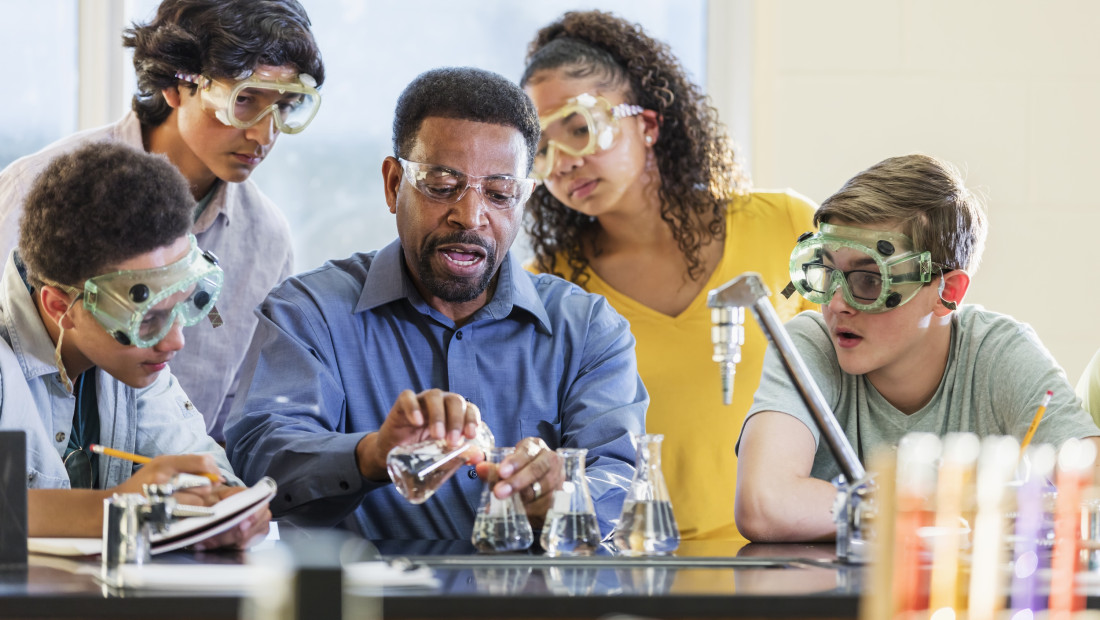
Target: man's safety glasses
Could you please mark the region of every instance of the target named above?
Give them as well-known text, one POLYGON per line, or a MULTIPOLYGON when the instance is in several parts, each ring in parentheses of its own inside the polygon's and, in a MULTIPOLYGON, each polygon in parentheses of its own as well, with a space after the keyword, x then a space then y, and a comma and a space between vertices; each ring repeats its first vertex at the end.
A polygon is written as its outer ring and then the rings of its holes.
POLYGON ((404 178, 423 195, 434 201, 444 203, 458 203, 470 187, 475 188, 492 208, 500 210, 512 209, 525 203, 533 191, 535 180, 507 175, 497 175, 475 176, 450 168, 438 165, 414 162, 399 158, 404 178))

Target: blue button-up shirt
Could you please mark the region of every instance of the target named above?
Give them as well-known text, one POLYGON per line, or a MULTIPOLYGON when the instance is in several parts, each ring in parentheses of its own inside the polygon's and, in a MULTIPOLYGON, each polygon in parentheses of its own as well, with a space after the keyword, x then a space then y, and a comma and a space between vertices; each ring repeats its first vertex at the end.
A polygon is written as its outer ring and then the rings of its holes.
POLYGON ((554 276, 528 274, 510 254, 501 266, 494 297, 461 327, 426 303, 407 275, 399 240, 377 252, 352 256, 290 279, 275 289, 258 310, 259 326, 242 373, 242 390, 225 427, 230 460, 247 482, 271 475, 280 486, 271 508, 276 516, 305 526, 339 524, 370 539, 469 539, 484 483, 463 468, 422 505, 411 505, 390 485, 363 480, 356 464, 355 447, 364 436, 379 429, 401 390, 441 389, 461 394, 477 405, 500 446, 511 446, 526 436, 539 436, 551 447, 586 448, 588 481, 603 534, 608 534, 620 515, 622 503, 634 473, 635 451, 629 434, 643 432, 648 396, 637 373, 633 339, 627 323, 606 301, 554 276))

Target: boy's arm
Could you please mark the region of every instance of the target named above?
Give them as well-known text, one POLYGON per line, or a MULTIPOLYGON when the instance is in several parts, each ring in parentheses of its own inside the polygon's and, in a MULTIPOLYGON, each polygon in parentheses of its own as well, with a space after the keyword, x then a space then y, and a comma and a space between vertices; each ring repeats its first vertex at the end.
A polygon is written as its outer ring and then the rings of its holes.
POLYGON ((831 483, 810 477, 817 447, 813 436, 804 423, 791 415, 774 411, 763 411, 748 417, 742 432, 738 457, 735 517, 738 530, 753 542, 786 542, 830 539, 836 536, 831 508, 837 491, 831 483))
MULTIPOLYGON (((218 473, 216 461, 209 455, 168 455, 157 457, 137 470, 129 480, 115 487, 103 490, 93 489, 28 489, 28 536, 33 537, 98 537, 102 535, 104 510, 103 502, 115 493, 141 493, 145 484, 163 484, 179 473, 218 473)), ((188 497, 176 496, 182 503, 210 505, 219 499, 212 487, 199 487, 188 492, 188 497)))
POLYGON ((83 489, 29 489, 27 498, 28 502, 28 537, 93 537, 100 536, 102 532, 103 501, 110 496, 110 491, 83 489))

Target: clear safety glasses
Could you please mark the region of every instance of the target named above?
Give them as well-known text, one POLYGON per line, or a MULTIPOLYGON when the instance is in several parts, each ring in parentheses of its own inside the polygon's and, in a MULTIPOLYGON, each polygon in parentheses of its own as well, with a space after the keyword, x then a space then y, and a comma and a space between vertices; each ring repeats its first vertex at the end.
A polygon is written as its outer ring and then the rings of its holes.
MULTIPOLYGON (((87 280, 78 299, 83 299, 83 307, 120 343, 144 348, 154 346, 167 335, 177 320, 184 326, 195 325, 209 314, 218 298, 223 284, 224 275, 214 254, 199 249, 193 235, 189 235, 190 251, 183 259, 167 266, 150 269, 120 271, 96 276, 87 280)), ((80 289, 46 282, 75 293, 80 289)))
POLYGON ((789 270, 793 287, 804 297, 813 303, 824 304, 829 303, 839 286, 848 305, 863 312, 881 313, 902 305, 911 300, 922 287, 932 281, 933 269, 930 252, 916 250, 909 238, 901 233, 873 230, 823 223, 817 233, 804 235, 792 251, 789 270))
POLYGON ((283 80, 271 73, 258 69, 246 79, 228 82, 201 75, 177 73, 177 78, 197 85, 203 108, 211 113, 223 124, 240 129, 251 127, 271 113, 279 132, 291 134, 303 131, 315 117, 321 102, 315 79, 308 74, 298 74, 291 80, 283 80))
POLYGON ((612 147, 619 132, 619 119, 640 114, 645 110, 639 105, 624 103, 613 107, 605 98, 584 93, 569 100, 563 107, 540 118, 542 132, 531 175, 538 180, 544 180, 552 174, 554 168, 556 152, 575 157, 586 156, 612 147))
POLYGON ((512 209, 525 203, 533 191, 535 180, 504 175, 475 176, 443 166, 414 162, 399 158, 404 178, 421 193, 432 200, 443 203, 457 203, 471 187, 476 188, 491 207, 500 210, 512 209))

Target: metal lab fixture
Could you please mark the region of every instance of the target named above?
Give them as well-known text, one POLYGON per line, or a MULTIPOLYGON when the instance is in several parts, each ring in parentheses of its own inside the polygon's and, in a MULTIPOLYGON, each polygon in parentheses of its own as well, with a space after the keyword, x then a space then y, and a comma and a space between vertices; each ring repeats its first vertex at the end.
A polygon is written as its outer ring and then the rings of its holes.
POLYGON ((209 485, 210 481, 204 477, 178 473, 168 484, 148 484, 143 486, 143 493, 114 494, 110 499, 104 500, 104 522, 102 560, 105 579, 108 572, 122 564, 143 564, 150 559, 152 533, 165 531, 173 519, 194 516, 208 516, 213 513, 212 508, 179 504, 173 496, 175 492, 185 489, 209 485))
POLYGON ((743 342, 744 308, 749 308, 767 337, 775 346, 786 369, 840 467, 843 474, 832 482, 839 489, 834 511, 837 528, 837 558, 849 562, 864 562, 868 557, 863 527, 865 519, 873 509, 869 504, 870 481, 864 468, 819 389, 769 300, 770 292, 757 273, 747 272, 708 293, 708 306, 712 309, 714 358, 721 366, 724 403, 729 404, 732 396, 734 364, 740 361, 740 346, 743 342))

